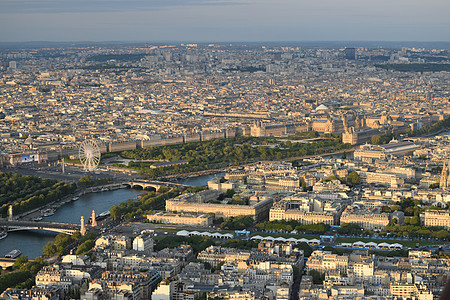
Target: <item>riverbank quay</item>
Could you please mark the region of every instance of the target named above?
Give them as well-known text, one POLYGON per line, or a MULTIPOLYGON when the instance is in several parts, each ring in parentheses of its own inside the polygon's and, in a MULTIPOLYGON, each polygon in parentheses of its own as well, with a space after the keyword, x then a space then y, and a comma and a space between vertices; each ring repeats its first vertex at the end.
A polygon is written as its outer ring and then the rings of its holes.
POLYGON ((118 189, 127 188, 126 184, 120 183, 115 183, 111 184, 101 185, 90 187, 78 187, 74 193, 67 195, 62 198, 50 203, 45 205, 23 213, 17 215, 13 215, 13 220, 32 220, 38 218, 42 216, 41 212, 45 210, 57 210, 60 206, 72 201, 76 201, 80 196, 86 195, 92 193, 97 193, 107 191, 113 191, 118 189))
MULTIPOLYGON (((116 190, 92 193, 88 193, 84 195, 80 195, 79 199, 65 203, 55 210, 53 214, 47 217, 42 217, 43 219, 36 223, 42 224, 42 222, 72 224, 79 225, 81 216, 83 216, 85 221, 85 226, 89 227, 89 219, 92 215, 92 209, 99 215, 110 210, 113 205, 118 205, 131 199, 135 199, 145 191, 130 189, 118 189, 116 190)), ((3 256, 13 249, 20 249, 22 253, 30 258, 41 256, 43 247, 48 243, 54 241, 57 233, 45 230, 29 229, 8 232, 8 236, 0 241, 0 257, 3 256)), ((33 218, 30 214, 20 221, 36 222, 27 219, 32 219, 40 216, 39 210, 33 218)), ((109 226, 109 224, 104 224, 105 220, 98 222, 99 226, 97 230, 101 231, 109 226)))

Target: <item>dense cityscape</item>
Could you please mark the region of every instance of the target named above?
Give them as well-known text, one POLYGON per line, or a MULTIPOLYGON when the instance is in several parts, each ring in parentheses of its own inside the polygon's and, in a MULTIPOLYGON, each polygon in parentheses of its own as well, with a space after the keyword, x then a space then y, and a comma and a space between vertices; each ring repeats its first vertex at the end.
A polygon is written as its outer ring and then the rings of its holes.
POLYGON ((372 46, 264 43, 31 43, 27 45, 4 44, 0 49, 0 253, 0 299, 172 300, 195 299, 405 299, 438 300, 450 277, 450 61, 448 45, 398 46, 390 43, 372 46), (32 247, 32 234, 42 241, 32 247))

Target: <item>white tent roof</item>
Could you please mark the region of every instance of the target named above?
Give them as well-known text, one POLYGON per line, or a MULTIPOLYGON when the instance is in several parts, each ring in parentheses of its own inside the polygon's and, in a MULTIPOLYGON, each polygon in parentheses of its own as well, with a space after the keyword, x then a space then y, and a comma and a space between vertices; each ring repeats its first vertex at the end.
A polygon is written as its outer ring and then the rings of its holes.
POLYGON ((179 231, 175 234, 178 236, 187 236, 189 235, 189 231, 183 230, 179 231))
POLYGON ((264 238, 258 235, 255 236, 251 237, 251 239, 256 239, 260 240, 264 238))
POLYGON ((287 239, 283 237, 278 237, 274 239, 277 241, 283 241, 283 242, 287 241, 287 239))
POLYGON ((392 244, 391 243, 390 248, 403 248, 403 245, 402 245, 398 243, 393 243, 395 244, 392 244))
POLYGON ((365 243, 361 241, 356 241, 358 242, 354 242, 353 245, 365 246, 366 244, 365 243))
POLYGON ((380 247, 390 247, 390 244, 386 243, 385 244, 384 242, 377 245, 380 247))

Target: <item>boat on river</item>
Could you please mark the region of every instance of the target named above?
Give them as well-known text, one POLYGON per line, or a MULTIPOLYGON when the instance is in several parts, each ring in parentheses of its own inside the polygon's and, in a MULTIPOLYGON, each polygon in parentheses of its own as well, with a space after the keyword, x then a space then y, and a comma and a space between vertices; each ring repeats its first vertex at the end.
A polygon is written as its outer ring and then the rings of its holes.
POLYGON ((1 240, 7 237, 7 232, 1 232, 0 235, 0 240, 1 240))
POLYGON ((103 219, 109 216, 110 216, 110 211, 106 211, 101 213, 97 216, 102 219, 103 219))
POLYGON ((54 209, 47 209, 42 211, 42 216, 45 217, 51 216, 55 214, 54 213, 57 211, 54 209))
POLYGON ((14 259, 20 256, 23 253, 20 251, 21 250, 15 249, 11 251, 5 255, 5 258, 10 258, 14 259))
MULTIPOLYGON (((101 213, 95 217, 96 221, 101 221, 105 219, 110 216, 110 211, 106 211, 101 213)), ((91 224, 92 222, 92 218, 91 216, 88 220, 88 223, 91 224)))

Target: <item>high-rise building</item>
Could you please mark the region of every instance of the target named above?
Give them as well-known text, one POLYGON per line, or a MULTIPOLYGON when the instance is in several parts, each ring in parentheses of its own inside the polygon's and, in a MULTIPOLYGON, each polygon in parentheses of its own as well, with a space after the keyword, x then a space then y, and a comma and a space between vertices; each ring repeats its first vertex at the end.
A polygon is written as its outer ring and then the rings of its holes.
POLYGON ((407 51, 407 48, 406 47, 402 47, 401 54, 403 56, 405 56, 407 51))
POLYGON ((11 70, 15 70, 17 69, 17 65, 16 61, 10 61, 9 64, 9 69, 11 70))
POLYGON ((354 48, 345 48, 344 52, 345 58, 345 59, 354 60, 356 59, 356 49, 354 48))
POLYGON ((449 186, 450 180, 450 167, 444 160, 444 163, 440 179, 440 188, 446 188, 449 186))

